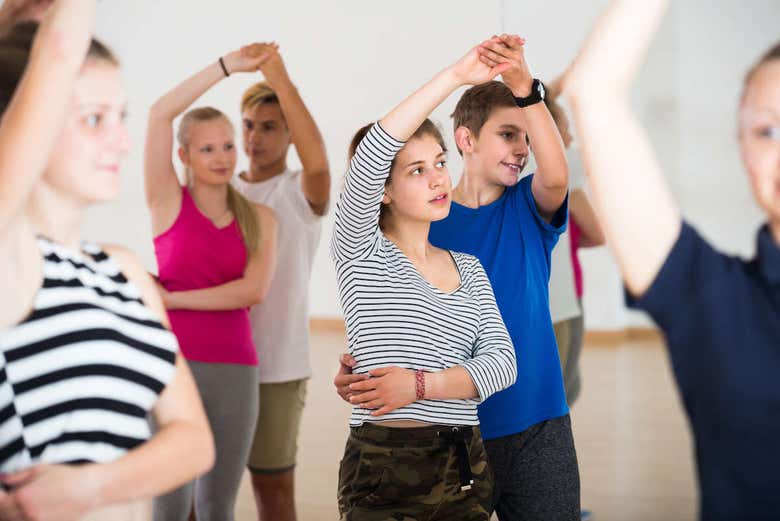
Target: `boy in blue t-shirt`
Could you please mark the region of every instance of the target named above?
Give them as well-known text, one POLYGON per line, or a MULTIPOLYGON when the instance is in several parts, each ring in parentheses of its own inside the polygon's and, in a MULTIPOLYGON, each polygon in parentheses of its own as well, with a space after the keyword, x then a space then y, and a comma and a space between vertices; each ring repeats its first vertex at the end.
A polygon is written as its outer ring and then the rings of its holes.
MULTIPOLYGON (((482 57, 486 64, 510 62, 513 66, 501 75, 505 83, 495 81, 473 87, 464 93, 453 112, 456 145, 464 160, 464 174, 452 194, 452 204, 448 218, 431 224, 429 239, 436 246, 475 255, 482 263, 492 284, 496 300, 516 350, 518 372, 517 383, 479 405, 480 426, 495 480, 494 503, 499 520, 579 520, 579 474, 556 344, 549 309, 548 288, 551 252, 566 225, 568 169, 561 139, 553 119, 542 100, 543 90, 530 74, 523 55, 523 41, 515 36, 494 37, 482 57), (519 178, 529 154, 529 141, 538 167, 535 174, 519 178)), ((347 375, 339 375, 334 382, 343 398, 349 394, 347 375)))
POLYGON ((563 145, 553 119, 544 103, 539 102, 520 108, 533 80, 521 53, 509 48, 500 54, 500 45, 493 51, 514 61, 514 67, 502 75, 504 83, 493 82, 473 87, 464 93, 453 112, 456 145, 464 160, 463 176, 453 191, 453 200, 448 218, 431 224, 430 240, 435 246, 473 254, 482 262, 493 287, 496 299, 517 353, 518 376, 516 384, 486 400, 479 408, 479 419, 488 457, 495 475, 496 511, 501 521, 523 519, 579 519, 579 475, 556 343, 549 310, 548 288, 551 252, 566 225, 568 172, 563 145), (517 180, 529 154, 529 141, 538 167, 536 173, 517 180))

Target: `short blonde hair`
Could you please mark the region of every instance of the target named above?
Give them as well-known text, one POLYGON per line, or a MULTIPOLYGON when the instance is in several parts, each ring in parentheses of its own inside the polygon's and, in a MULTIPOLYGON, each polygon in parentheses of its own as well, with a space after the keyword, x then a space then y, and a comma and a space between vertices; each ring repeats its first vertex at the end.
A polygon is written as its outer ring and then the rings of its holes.
POLYGON ((269 104, 271 103, 280 104, 276 93, 267 82, 260 82, 253 85, 246 90, 242 96, 241 103, 241 109, 242 113, 247 110, 263 104, 269 104))

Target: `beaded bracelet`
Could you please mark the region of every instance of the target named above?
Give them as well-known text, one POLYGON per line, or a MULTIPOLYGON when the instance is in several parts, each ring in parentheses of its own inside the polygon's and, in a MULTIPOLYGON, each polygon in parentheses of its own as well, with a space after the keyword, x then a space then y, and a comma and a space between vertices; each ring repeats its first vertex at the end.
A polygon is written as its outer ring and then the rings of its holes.
POLYGON ((425 398, 426 386, 425 376, 425 372, 421 370, 415 370, 415 386, 416 396, 417 400, 421 400, 425 398))

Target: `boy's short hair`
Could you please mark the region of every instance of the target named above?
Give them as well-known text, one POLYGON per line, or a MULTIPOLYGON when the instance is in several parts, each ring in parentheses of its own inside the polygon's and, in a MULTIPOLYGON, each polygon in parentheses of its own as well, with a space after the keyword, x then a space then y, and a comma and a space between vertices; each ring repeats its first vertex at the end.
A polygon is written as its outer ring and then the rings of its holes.
POLYGON ((266 81, 254 84, 246 90, 242 96, 241 103, 241 111, 242 113, 247 110, 263 104, 280 104, 277 95, 266 81))
POLYGON ((497 81, 491 81, 474 86, 465 91, 459 100, 452 114, 454 129, 462 126, 467 128, 477 137, 485 123, 494 109, 508 107, 518 107, 511 91, 504 83, 497 81))

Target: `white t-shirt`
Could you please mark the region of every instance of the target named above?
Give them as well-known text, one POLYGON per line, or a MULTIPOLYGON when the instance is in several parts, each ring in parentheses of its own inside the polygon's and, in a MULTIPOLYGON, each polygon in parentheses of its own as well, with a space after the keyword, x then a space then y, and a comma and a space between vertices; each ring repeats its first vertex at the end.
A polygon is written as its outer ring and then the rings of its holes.
MULTIPOLYGON (((559 322, 580 316, 581 312, 576 293, 576 289, 571 254, 570 233, 568 225, 566 231, 560 235, 559 239, 551 254, 551 270, 549 286, 549 294, 551 318, 553 323, 559 322)), ((566 155, 569 166, 570 190, 582 187, 582 167, 577 150, 573 146, 566 150, 566 155)))
POLYGON ((313 212, 303 193, 301 185, 301 172, 287 171, 263 182, 249 183, 238 177, 233 179, 233 186, 250 201, 268 206, 275 212, 278 223, 278 238, 276 270, 267 295, 262 302, 252 307, 250 313, 253 336, 259 359, 259 382, 264 383, 278 383, 308 378, 311 374, 309 358, 309 286, 314 257, 321 236, 321 218, 313 212))

